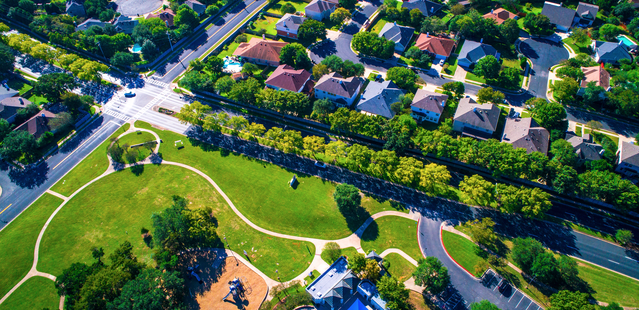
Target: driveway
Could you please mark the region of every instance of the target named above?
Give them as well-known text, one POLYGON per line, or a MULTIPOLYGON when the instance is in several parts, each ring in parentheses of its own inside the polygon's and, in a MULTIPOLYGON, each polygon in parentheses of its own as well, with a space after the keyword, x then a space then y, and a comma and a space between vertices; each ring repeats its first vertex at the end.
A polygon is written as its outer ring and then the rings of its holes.
POLYGON ((117 12, 127 16, 142 15, 154 11, 162 6, 162 0, 116 0, 115 2, 117 5, 117 12))
POLYGON ((520 42, 519 49, 523 55, 530 59, 533 64, 533 67, 530 73, 529 91, 532 95, 537 97, 546 98, 547 85, 548 81, 548 72, 551 67, 559 63, 563 60, 569 58, 569 53, 561 44, 542 39, 532 38, 528 38, 520 42))
POLYGON ((322 60, 331 55, 336 55, 344 61, 349 60, 355 63, 361 63, 368 69, 375 70, 381 72, 385 72, 390 68, 394 66, 391 60, 387 61, 383 61, 359 56, 352 50, 350 46, 353 36, 344 32, 340 33, 339 32, 329 31, 328 39, 326 40, 324 44, 316 46, 310 50, 311 60, 315 63, 320 63, 322 60))
POLYGON ((353 13, 351 21, 348 25, 344 27, 343 32, 352 35, 360 31, 363 26, 365 22, 377 9, 382 3, 379 1, 371 1, 369 2, 359 2, 363 4, 363 7, 357 10, 353 13))

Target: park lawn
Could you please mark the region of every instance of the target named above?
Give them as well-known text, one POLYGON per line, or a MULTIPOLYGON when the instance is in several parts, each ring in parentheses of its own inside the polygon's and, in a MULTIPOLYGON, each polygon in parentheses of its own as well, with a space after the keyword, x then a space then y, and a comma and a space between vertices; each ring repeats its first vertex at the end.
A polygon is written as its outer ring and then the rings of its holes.
POLYGON ((479 248, 476 244, 460 235, 444 230, 442 233, 443 244, 447 252, 451 257, 455 261, 465 269, 478 277, 483 274, 484 270, 479 273, 475 272, 475 268, 483 259, 476 254, 479 248))
POLYGON ((40 198, 30 205, 27 209, 0 232, 0 251, 0 281, 0 296, 3 296, 28 273, 33 263, 33 253, 39 233, 49 217, 58 206, 62 204, 63 200, 46 192, 40 198))
POLYGON ((401 250, 416 260, 423 257, 420 250, 416 235, 417 231, 417 224, 415 220, 392 216, 386 216, 377 219, 369 225, 362 235, 361 240, 361 247, 367 253, 373 250, 380 255, 385 249, 394 248, 401 250))
MULTIPOLYGON (((163 159, 183 163, 195 167, 210 176, 228 196, 241 213, 258 226, 272 231, 299 236, 327 239, 337 239, 347 237, 359 228, 369 216, 364 212, 358 217, 354 216, 344 217, 339 211, 333 197, 336 184, 317 177, 300 174, 273 164, 230 152, 207 144, 196 146, 182 135, 152 128, 146 123, 136 121, 136 127, 154 130, 163 141, 183 140, 185 148, 178 150, 169 143, 161 144, 159 151, 163 159), (298 185, 294 190, 288 185, 293 175, 297 175, 298 185), (250 196, 246 191, 250 186, 250 196)), ((387 210, 396 210, 407 213, 404 206, 395 202, 371 196, 362 198, 362 206, 370 215, 387 210)))
POLYGON ((579 276, 589 284, 594 291, 592 295, 596 300, 608 303, 616 302, 625 307, 639 307, 639 281, 627 277, 591 264, 579 260, 578 264, 579 276))
MULTIPOLYGON (((352 247, 347 247, 349 248, 345 248, 341 249, 341 256, 343 256, 348 259, 348 258, 352 258, 354 255, 358 253, 356 248, 352 247)), ((325 251, 322 251, 321 256, 322 260, 324 260, 327 264, 331 265, 332 263, 329 258, 325 251)))
POLYGON ((264 16, 260 19, 258 19, 253 22, 252 30, 257 31, 261 29, 265 29, 266 30, 266 34, 277 35, 276 24, 279 20, 280 19, 268 16, 264 16))
POLYGON ((402 282, 406 281, 411 277, 413 272, 415 271, 416 267, 403 257, 396 253, 391 253, 384 257, 384 261, 391 263, 387 271, 393 276, 397 278, 402 282))
MULTIPOLYGON (((130 133, 122 137, 118 142, 120 146, 129 145, 127 146, 132 146, 137 144, 141 144, 150 141, 156 141, 155 137, 149 132, 138 131, 134 133, 130 133)), ((143 160, 151 154, 151 150, 150 150, 143 146, 138 146, 129 148, 135 150, 138 154, 135 162, 143 160)), ((128 163, 133 163, 128 161, 125 155, 125 161, 128 163)))
MULTIPOLYGON (((108 139, 86 157, 51 188, 52 191, 56 192, 68 197, 85 184, 94 179, 106 171, 109 165, 109 161, 107 155, 107 150, 110 143, 109 139, 108 139)), ((131 124, 126 123, 112 134, 110 138, 117 137, 128 130, 131 124)))
POLYGON ((29 279, 25 282, 8 298, 0 305, 0 310, 29 309, 59 309, 60 297, 52 280, 42 277, 37 276, 29 279))
MULTIPOLYGON (((140 261, 153 265, 152 250, 144 242, 140 234, 142 228, 152 229, 151 215, 170 207, 173 194, 188 198, 190 209, 205 206, 211 207, 218 224, 217 233, 221 238, 225 236, 231 249, 241 253, 246 249, 251 263, 271 278, 278 278, 274 270, 279 269, 279 276, 285 281, 292 279, 309 266, 314 256, 315 249, 312 243, 293 241, 270 236, 259 232, 251 228, 234 213, 211 184, 194 172, 175 166, 144 165, 142 173, 133 174, 130 168, 109 175, 87 187, 71 200, 60 211, 51 223, 43 238, 40 251, 39 270, 59 276, 63 270, 75 262, 93 263, 90 248, 95 247, 102 247, 108 256, 123 242, 127 240, 133 244, 135 254, 140 261)), ((211 246, 222 247, 221 242, 211 246)))
POLYGON ((8 81, 7 84, 9 87, 19 92, 20 97, 21 96, 28 91, 32 89, 32 86, 19 79, 14 78, 8 81))
POLYGON ((295 7, 297 12, 304 12, 305 7, 309 4, 308 3, 303 1, 293 1, 289 0, 287 1, 279 1, 271 6, 267 11, 267 12, 281 15, 284 15, 280 10, 281 7, 287 3, 291 4, 295 7))

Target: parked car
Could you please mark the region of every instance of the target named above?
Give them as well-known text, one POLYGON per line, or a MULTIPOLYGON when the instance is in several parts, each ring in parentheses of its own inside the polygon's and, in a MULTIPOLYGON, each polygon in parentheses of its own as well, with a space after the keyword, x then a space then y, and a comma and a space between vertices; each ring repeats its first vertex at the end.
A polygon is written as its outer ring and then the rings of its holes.
POLYGON ((498 288, 500 292, 500 293, 504 294, 510 291, 511 287, 511 286, 508 281, 502 280, 500 284, 499 283, 498 288))
POLYGON ((134 97, 137 95, 133 92, 128 92, 123 95, 128 98, 134 97))
POLYGON ((443 67, 444 63, 445 65, 445 60, 443 59, 441 59, 439 63, 439 65, 443 67))
POLYGON ((317 161, 315 161, 315 166, 320 167, 318 168, 326 169, 327 167, 326 163, 321 162, 317 161))

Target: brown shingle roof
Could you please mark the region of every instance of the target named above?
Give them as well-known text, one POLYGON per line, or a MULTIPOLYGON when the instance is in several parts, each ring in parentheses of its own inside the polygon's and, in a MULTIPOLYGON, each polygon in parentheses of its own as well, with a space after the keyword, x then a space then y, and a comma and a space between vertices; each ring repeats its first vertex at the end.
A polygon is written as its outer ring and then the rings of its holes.
POLYGON ((299 92, 309 79, 312 74, 304 69, 296 70, 292 67, 288 65, 279 65, 276 69, 269 77, 265 82, 266 85, 288 90, 295 92, 299 92))
POLYGON ((52 131, 48 124, 50 119, 56 117, 56 114, 46 110, 43 110, 38 112, 38 113, 15 129, 13 130, 23 130, 28 132, 32 135, 37 139, 43 134, 48 131, 52 131))
POLYGON ((528 154, 536 151, 545 154, 548 152, 549 140, 550 133, 545 128, 541 127, 531 118, 507 118, 502 138, 502 142, 506 142, 512 144, 514 148, 525 148, 528 154))
POLYGON ((418 89, 412 101, 411 105, 421 109, 434 112, 440 114, 444 111, 445 102, 448 98, 448 96, 443 94, 427 91, 423 89, 418 89))
POLYGON ((447 38, 442 38, 425 34, 420 34, 415 44, 419 49, 423 51, 425 50, 433 54, 442 55, 448 57, 450 56, 455 46, 455 41, 447 38))
POLYGON ((238 56, 251 58, 275 62, 279 62, 280 58, 280 53, 283 47, 289 43, 256 38, 252 38, 248 43, 241 43, 234 52, 233 55, 238 56))
POLYGON ((323 76, 317 82, 315 86, 315 90, 320 90, 346 98, 352 98, 355 93, 361 84, 359 78, 355 77, 351 77, 344 79, 339 73, 333 72, 323 76))
POLYGON ((495 20, 497 25, 500 25, 506 21, 506 20, 514 18, 516 15, 502 8, 498 8, 482 16, 486 19, 491 18, 495 20))
POLYGON ((149 14, 146 19, 151 18, 159 18, 164 21, 168 24, 168 27, 173 27, 174 23, 174 18, 175 14, 172 10, 168 9, 165 9, 165 10, 157 14, 149 14))
POLYGON ((583 67, 581 68, 585 76, 581 83, 581 87, 585 88, 589 82, 594 81, 598 87, 600 86, 607 90, 610 86, 610 75, 605 69, 600 66, 596 66, 592 67, 583 67))

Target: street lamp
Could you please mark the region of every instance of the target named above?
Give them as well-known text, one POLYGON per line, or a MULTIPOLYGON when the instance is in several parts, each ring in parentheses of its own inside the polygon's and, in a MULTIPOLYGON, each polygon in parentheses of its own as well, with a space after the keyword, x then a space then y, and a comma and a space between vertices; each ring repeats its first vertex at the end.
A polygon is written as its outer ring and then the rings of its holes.
POLYGON ((239 265, 239 263, 237 259, 234 255, 232 250, 230 249, 230 245, 229 245, 227 240, 225 236, 223 237, 225 238, 223 238, 226 243, 228 249, 231 250, 231 254, 234 258, 236 261, 236 265, 239 265))
POLYGON ((171 49, 172 51, 174 50, 172 45, 172 41, 171 40, 169 31, 167 29, 166 35, 167 33, 168 40, 170 44, 171 49))
POLYGON ((96 42, 103 55, 103 56, 106 60, 106 57, 101 47, 101 45, 100 41, 96 40, 96 42))

